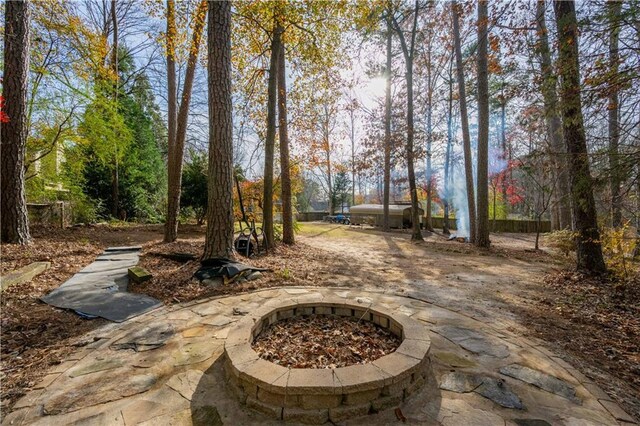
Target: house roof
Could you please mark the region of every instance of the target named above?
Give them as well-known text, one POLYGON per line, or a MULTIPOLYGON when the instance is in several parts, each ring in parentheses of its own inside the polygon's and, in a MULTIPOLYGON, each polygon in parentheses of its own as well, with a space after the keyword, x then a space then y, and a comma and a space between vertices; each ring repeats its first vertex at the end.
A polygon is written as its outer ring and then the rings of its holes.
MULTIPOLYGON (((351 214, 360 215, 382 215, 384 211, 383 204, 362 204, 361 205, 351 206, 350 211, 351 214)), ((405 210, 411 210, 411 205, 403 205, 389 204, 389 216, 403 216, 405 210)), ((420 212, 424 211, 419 207, 420 212)))

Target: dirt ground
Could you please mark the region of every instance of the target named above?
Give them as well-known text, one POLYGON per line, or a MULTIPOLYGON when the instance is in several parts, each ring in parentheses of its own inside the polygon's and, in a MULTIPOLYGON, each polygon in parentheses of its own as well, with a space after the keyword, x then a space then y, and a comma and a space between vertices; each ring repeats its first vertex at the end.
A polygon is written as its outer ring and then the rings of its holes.
POLYGON ((470 315, 487 322, 504 321, 511 324, 511 330, 528 337, 532 336, 545 340, 547 346, 596 382, 630 414, 640 420, 640 282, 637 275, 622 288, 619 283, 590 280, 571 271, 571 261, 541 244, 542 251, 534 251, 535 234, 491 234, 491 250, 481 250, 467 244, 449 240, 440 233, 425 234, 425 242, 411 243, 409 231, 380 232, 373 229, 314 223, 305 225, 301 241, 308 245, 335 253, 343 258, 337 281, 348 280, 363 285, 375 285, 417 295, 422 299, 470 315))
POLYGON ((2 348, 1 352, 2 410, 9 410, 18 398, 38 383, 48 366, 61 362, 65 356, 83 344, 82 335, 106 322, 102 320, 83 320, 73 313, 52 308, 38 300, 91 261, 107 246, 143 244, 141 265, 155 274, 153 280, 130 289, 158 298, 168 305, 217 294, 232 293, 268 286, 295 285, 378 287, 426 300, 488 322, 500 321, 509 323, 513 331, 546 340, 550 349, 564 357, 602 387, 633 416, 640 419, 640 308, 637 291, 619 295, 617 290, 591 284, 583 286, 581 278, 566 272, 567 260, 542 246, 543 251, 533 252, 534 236, 521 234, 493 234, 491 250, 479 250, 467 244, 449 240, 435 232, 420 243, 411 243, 407 232, 382 233, 373 229, 316 223, 303 223, 296 248, 280 247, 266 256, 247 261, 252 265, 271 269, 257 281, 206 288, 191 277, 200 264, 197 260, 183 263, 162 258, 161 253, 185 252, 200 256, 204 240, 204 228, 192 226, 181 228, 177 243, 162 244, 162 226, 103 226, 72 228, 64 231, 34 230, 35 243, 26 248, 8 245, 2 245, 2 274, 34 261, 49 260, 53 267, 32 281, 6 290, 1 300, 2 348))

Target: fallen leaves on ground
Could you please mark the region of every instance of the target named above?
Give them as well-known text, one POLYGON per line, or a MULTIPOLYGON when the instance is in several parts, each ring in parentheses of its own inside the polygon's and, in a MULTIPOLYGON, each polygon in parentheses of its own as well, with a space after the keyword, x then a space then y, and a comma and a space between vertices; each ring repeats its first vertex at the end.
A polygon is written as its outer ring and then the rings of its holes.
POLYGON ((265 254, 249 258, 238 255, 235 260, 251 266, 268 269, 259 280, 238 282, 216 286, 207 286, 192 276, 200 267, 200 258, 204 249, 204 238, 196 238, 167 244, 156 242, 144 246, 139 265, 152 273, 153 278, 147 282, 130 285, 129 291, 145 294, 156 298, 167 304, 179 303, 202 298, 286 285, 318 286, 327 284, 319 277, 331 277, 330 273, 326 273, 326 265, 333 261, 329 253, 298 242, 295 247, 280 245, 265 254), (171 253, 183 253, 195 255, 197 260, 182 262, 169 259, 160 255, 171 253))
POLYGON ((599 378, 598 383, 605 388, 610 395, 618 395, 620 401, 631 414, 640 417, 640 338, 640 273, 623 282, 614 279, 589 277, 574 271, 562 270, 547 275, 544 281, 545 297, 530 307, 521 311, 526 324, 540 338, 557 344, 575 358, 571 363, 582 363, 581 370, 598 375, 590 366, 594 365, 621 379, 623 384, 619 382, 612 383, 605 377, 599 378))
POLYGON ((352 365, 369 363, 396 350, 400 343, 400 339, 388 330, 367 321, 360 321, 356 318, 337 316, 312 315, 305 317, 296 317, 283 320, 271 325, 257 337, 252 346, 261 358, 286 367, 295 368, 337 368, 352 365))
POLYGON ((0 364, 1 368, 0 379, 2 383, 1 406, 4 412, 18 399, 37 384, 51 366, 59 363, 76 349, 69 344, 73 339, 105 323, 103 320, 88 321, 71 312, 54 308, 42 302, 38 299, 53 290, 84 266, 92 262, 102 250, 102 244, 95 238, 96 232, 85 228, 65 230, 32 228, 33 243, 27 246, 8 244, 2 244, 2 274, 34 262, 45 261, 51 263, 51 267, 31 281, 9 287, 2 294, 0 322, 2 331, 1 336, 0 364))

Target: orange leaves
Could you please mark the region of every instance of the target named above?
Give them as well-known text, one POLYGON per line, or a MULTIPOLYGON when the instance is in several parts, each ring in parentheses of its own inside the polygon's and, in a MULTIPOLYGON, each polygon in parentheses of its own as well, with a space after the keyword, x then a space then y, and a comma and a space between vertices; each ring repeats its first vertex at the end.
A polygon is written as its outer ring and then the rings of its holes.
POLYGON ((499 52, 500 50, 500 40, 499 36, 490 33, 489 38, 489 48, 494 52, 499 52))
POLYGON ((206 0, 198 0, 197 5, 194 0, 186 1, 182 1, 168 0, 164 9, 162 0, 148 0, 143 3, 148 13, 152 16, 156 17, 161 16, 165 18, 166 26, 166 31, 160 33, 158 40, 165 50, 165 55, 171 55, 176 62, 182 62, 186 61, 188 57, 198 55, 199 49, 204 31, 208 5, 206 0), (187 41, 191 38, 190 42, 187 41))
POLYGON ((488 55, 488 70, 490 74, 501 74, 503 70, 503 67, 502 67, 498 58, 496 55, 492 54, 488 55))

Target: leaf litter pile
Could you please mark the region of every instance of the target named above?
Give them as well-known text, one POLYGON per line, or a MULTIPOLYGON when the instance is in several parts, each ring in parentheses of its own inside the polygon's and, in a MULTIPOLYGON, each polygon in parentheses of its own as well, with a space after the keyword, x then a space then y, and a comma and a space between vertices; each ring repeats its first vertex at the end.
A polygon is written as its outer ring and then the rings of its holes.
POLYGON ((312 316, 290 318, 273 324, 262 332, 251 345, 261 358, 289 368, 337 368, 351 365, 368 363, 395 351, 401 343, 399 338, 388 330, 367 321, 359 321, 355 318, 336 316, 310 315, 312 316))
POLYGON ((577 367, 591 379, 596 379, 597 383, 629 413, 640 418, 640 273, 636 272, 625 280, 602 277, 590 277, 571 270, 558 270, 547 275, 542 285, 545 291, 539 301, 519 311, 525 323, 535 336, 550 342, 572 355, 570 363, 577 367), (612 380, 611 376, 603 374, 603 370, 621 380, 612 380))

